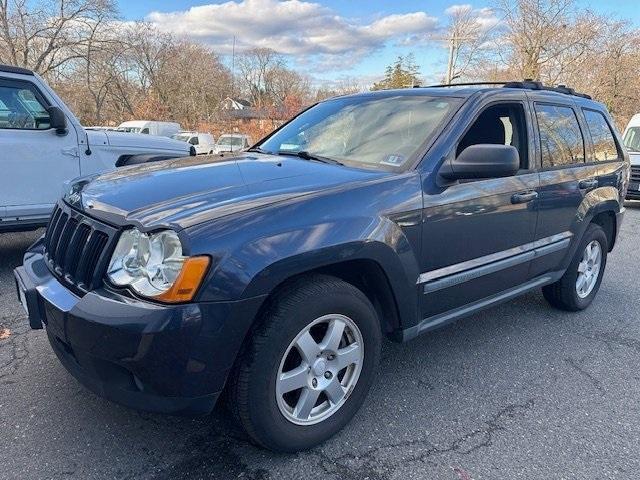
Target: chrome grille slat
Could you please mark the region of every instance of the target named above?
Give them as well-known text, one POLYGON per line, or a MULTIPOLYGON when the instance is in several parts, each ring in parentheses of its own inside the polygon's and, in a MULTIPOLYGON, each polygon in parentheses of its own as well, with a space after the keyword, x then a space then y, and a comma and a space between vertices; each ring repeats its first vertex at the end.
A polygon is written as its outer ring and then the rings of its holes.
POLYGON ((640 183, 640 166, 632 166, 631 168, 631 172, 630 181, 637 183, 640 183))

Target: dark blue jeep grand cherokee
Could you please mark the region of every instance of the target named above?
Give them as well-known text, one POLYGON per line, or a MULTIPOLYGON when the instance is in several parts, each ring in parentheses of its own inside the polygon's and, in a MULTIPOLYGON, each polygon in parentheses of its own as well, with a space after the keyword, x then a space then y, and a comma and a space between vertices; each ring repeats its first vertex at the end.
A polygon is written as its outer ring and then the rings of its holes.
POLYGON ((311 107, 240 156, 232 158, 191 158, 128 167, 105 175, 76 181, 53 213, 45 236, 30 248, 15 275, 19 294, 34 328, 44 327, 58 358, 77 379, 98 394, 134 408, 173 413, 209 413, 224 390, 230 408, 253 441, 273 450, 292 451, 312 447, 342 429, 359 408, 374 378, 383 336, 402 342, 452 321, 541 286, 552 306, 573 311, 586 308, 596 295, 620 226, 629 172, 628 156, 604 106, 566 88, 546 88, 534 82, 512 82, 500 87, 420 88, 337 97, 311 107))

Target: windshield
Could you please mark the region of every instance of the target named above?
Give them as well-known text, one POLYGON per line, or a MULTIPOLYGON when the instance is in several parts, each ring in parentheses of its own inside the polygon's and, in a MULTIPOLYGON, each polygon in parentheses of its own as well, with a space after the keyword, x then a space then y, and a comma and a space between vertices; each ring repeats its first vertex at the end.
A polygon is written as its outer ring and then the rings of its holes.
POLYGON ((420 150, 422 145, 436 133, 443 122, 459 103, 458 98, 398 95, 389 97, 345 97, 323 102, 302 113, 262 143, 260 149, 270 153, 287 154, 303 151, 312 156, 330 158, 342 163, 386 169, 398 169, 407 165, 420 150))
POLYGON ((231 146, 242 146, 243 144, 243 138, 241 137, 220 137, 217 143, 217 145, 231 146))
POLYGON ((121 131, 131 133, 140 133, 142 129, 141 127, 120 127, 119 126, 118 131, 121 131))
POLYGON ((189 134, 176 134, 171 137, 173 139, 185 142, 188 142, 192 136, 189 134))
POLYGON ((638 152, 640 151, 640 127, 631 127, 627 129, 627 130, 624 136, 624 143, 627 148, 631 151, 638 152))

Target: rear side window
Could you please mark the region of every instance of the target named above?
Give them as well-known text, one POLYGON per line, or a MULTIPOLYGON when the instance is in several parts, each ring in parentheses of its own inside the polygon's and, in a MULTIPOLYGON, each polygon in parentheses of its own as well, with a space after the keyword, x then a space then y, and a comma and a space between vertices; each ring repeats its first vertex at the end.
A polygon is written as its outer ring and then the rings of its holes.
POLYGON ((592 110, 583 110, 594 147, 594 154, 595 160, 600 161, 614 160, 619 157, 614 136, 606 119, 602 113, 592 110))
POLYGON ((554 105, 536 104, 535 108, 539 129, 542 160, 542 167, 547 168, 582 163, 584 162, 584 142, 577 118, 572 108, 554 105))

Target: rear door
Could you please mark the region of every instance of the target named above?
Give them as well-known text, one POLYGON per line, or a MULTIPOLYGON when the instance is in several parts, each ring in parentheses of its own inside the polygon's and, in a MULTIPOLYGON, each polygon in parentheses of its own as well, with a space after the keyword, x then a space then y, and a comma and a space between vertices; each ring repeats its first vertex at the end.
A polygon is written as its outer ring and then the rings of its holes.
POLYGON ((58 135, 49 127, 49 116, 46 110, 49 104, 44 96, 31 82, 0 78, 0 191, 0 208, 4 208, 7 219, 17 218, 22 222, 46 219, 61 194, 64 183, 80 174, 77 138, 74 128, 70 128, 66 135, 58 135))
POLYGON ((587 194, 598 186, 599 166, 597 162, 587 162, 587 153, 590 149, 590 143, 584 140, 586 128, 583 118, 571 98, 564 102, 558 102, 555 98, 551 101, 533 102, 533 110, 536 118, 537 158, 540 176, 538 225, 536 231, 536 242, 552 245, 544 255, 537 256, 532 263, 531 276, 538 276, 558 269, 565 258, 570 244, 578 233, 580 218, 580 206, 587 194))

